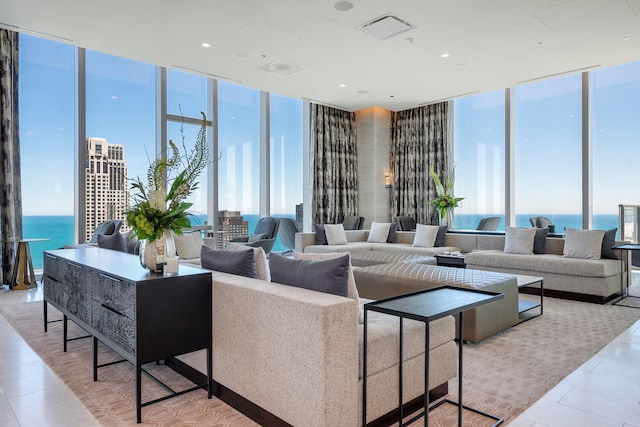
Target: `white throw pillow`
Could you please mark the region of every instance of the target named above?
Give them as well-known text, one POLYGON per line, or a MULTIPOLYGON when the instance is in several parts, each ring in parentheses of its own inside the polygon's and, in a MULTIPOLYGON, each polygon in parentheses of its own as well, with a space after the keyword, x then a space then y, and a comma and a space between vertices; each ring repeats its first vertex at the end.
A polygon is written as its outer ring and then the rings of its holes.
POLYGON ((348 288, 348 297, 356 301, 357 310, 359 323, 364 323, 364 314, 363 309, 361 310, 359 302, 359 294, 357 289, 349 252, 333 253, 309 253, 293 252, 293 259, 310 260, 322 260, 333 259, 345 256, 349 256, 348 288))
POLYGON ((537 229, 535 228, 511 227, 507 226, 505 233, 505 240, 504 251, 505 253, 529 255, 533 254, 534 242, 537 229))
POLYGON ((386 243, 388 238, 389 232, 390 226, 391 228, 391 223, 380 223, 372 222, 368 237, 367 242, 372 243, 386 243))
POLYGON ((592 259, 600 259, 601 257, 602 244, 605 232, 604 230, 587 230, 566 228, 563 255, 565 257, 571 258, 592 259))
POLYGON ((258 279, 268 281, 270 282, 271 280, 270 270, 268 260, 265 252, 262 247, 248 247, 244 245, 240 245, 230 242, 228 245, 228 250, 238 251, 252 249, 254 252, 254 257, 256 265, 256 271, 258 279))
POLYGON ((347 245, 347 240, 343 224, 325 224, 324 227, 328 244, 329 245, 347 245))
POLYGON ((427 225, 421 224, 417 224, 412 247, 424 247, 429 248, 434 247, 439 227, 440 226, 427 225))
POLYGON ((201 236, 200 232, 193 232, 189 233, 184 233, 182 236, 174 235, 174 240, 178 256, 182 259, 193 259, 200 258, 201 249, 204 244, 204 242, 201 236))

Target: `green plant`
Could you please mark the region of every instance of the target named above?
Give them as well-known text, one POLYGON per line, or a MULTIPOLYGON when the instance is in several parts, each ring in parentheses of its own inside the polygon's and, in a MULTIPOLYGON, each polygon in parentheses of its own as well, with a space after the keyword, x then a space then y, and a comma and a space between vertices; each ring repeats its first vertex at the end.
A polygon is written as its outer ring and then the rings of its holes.
POLYGON ((453 195, 453 191, 455 179, 455 165, 447 175, 444 186, 435 171, 433 164, 431 164, 429 172, 434 181, 436 188, 437 197, 429 202, 438 210, 440 218, 444 218, 449 210, 452 210, 459 206, 459 202, 465 198, 457 198, 453 195))
POLYGON ((161 237, 165 229, 172 230, 176 235, 181 235, 183 230, 191 226, 186 212, 193 204, 184 201, 198 186, 197 178, 209 162, 209 151, 206 139, 206 115, 202 113, 202 122, 194 146, 187 155, 183 135, 183 148, 185 153, 181 155, 180 151, 174 142, 170 139, 169 146, 172 155, 159 157, 152 161, 147 172, 147 181, 146 186, 140 178, 132 179, 131 187, 135 204, 130 210, 125 213, 127 222, 132 228, 138 239, 147 239, 151 242, 161 237), (169 192, 165 190, 170 183, 169 192))

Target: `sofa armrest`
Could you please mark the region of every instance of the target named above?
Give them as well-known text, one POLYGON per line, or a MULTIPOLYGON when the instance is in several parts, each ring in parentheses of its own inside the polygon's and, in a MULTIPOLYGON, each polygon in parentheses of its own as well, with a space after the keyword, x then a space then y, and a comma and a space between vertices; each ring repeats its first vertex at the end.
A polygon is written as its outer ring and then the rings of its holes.
POLYGON ((292 425, 312 425, 325 426, 358 424, 358 365, 357 322, 354 315, 356 301, 349 298, 222 273, 213 272, 213 363, 215 380, 292 425))
POLYGON ((307 246, 314 245, 315 243, 315 232, 298 232, 295 236, 295 251, 300 252, 304 252, 304 248, 307 246))

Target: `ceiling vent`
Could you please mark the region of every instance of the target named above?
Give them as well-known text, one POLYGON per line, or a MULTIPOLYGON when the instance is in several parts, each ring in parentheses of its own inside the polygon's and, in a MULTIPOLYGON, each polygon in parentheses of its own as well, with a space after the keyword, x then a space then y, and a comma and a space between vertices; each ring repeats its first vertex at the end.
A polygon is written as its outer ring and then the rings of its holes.
POLYGON ((281 76, 287 77, 304 70, 304 68, 289 62, 278 60, 260 67, 264 71, 272 72, 281 76))
POLYGON ((374 19, 357 27, 358 29, 375 37, 381 40, 384 40, 415 28, 405 20, 396 16, 389 14, 387 14, 374 19))

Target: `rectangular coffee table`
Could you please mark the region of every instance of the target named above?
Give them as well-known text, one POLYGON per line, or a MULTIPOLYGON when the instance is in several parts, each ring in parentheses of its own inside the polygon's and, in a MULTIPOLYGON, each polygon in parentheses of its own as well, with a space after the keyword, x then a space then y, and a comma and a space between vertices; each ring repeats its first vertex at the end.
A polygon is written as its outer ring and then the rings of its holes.
POLYGON ((517 280, 517 285, 519 289, 528 286, 532 286, 539 283, 540 289, 540 301, 538 302, 519 299, 518 304, 518 310, 520 318, 519 324, 540 316, 543 314, 543 277, 523 275, 515 275, 517 280), (539 313, 531 316, 525 316, 522 314, 526 312, 539 307, 539 313))

